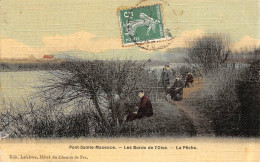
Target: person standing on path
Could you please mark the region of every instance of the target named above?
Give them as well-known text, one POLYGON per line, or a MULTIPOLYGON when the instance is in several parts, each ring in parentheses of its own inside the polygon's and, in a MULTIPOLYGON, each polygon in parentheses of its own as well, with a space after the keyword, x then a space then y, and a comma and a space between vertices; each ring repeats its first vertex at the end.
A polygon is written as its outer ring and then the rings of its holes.
POLYGON ((170 66, 169 65, 165 65, 165 68, 164 68, 161 76, 162 84, 165 90, 166 91, 168 87, 170 87, 172 77, 173 77, 170 66))

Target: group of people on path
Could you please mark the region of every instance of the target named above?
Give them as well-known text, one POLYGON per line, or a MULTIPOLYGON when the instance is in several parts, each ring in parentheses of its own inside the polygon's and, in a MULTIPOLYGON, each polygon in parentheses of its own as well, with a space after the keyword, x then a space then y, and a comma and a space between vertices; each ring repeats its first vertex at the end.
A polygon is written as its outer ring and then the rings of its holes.
MULTIPOLYGON (((171 69, 169 65, 165 65, 165 67, 163 70, 161 77, 162 82, 165 92, 170 95, 171 99, 178 101, 182 99, 183 93, 183 88, 185 87, 189 87, 189 84, 192 84, 194 80, 193 81, 193 77, 191 73, 188 73, 185 80, 185 84, 180 78, 180 76, 177 76, 172 86, 173 75, 171 69)), ((136 119, 140 119, 144 117, 148 117, 153 116, 153 109, 152 104, 150 100, 145 94, 143 90, 140 90, 138 93, 138 97, 140 98, 140 102, 138 107, 138 111, 134 113, 129 113, 126 117, 125 121, 132 121, 136 119)))
MULTIPOLYGON (((183 93, 183 88, 186 87, 190 87, 188 86, 194 82, 194 80, 193 75, 190 73, 188 73, 185 79, 185 81, 184 83, 181 79, 181 75, 177 75, 175 79, 176 80, 174 80, 172 71, 169 65, 165 65, 165 67, 163 70, 161 77, 162 83, 165 91, 169 96, 170 94, 171 99, 178 101, 182 99, 183 93)), ((169 99, 167 98, 166 98, 167 100, 169 99)))

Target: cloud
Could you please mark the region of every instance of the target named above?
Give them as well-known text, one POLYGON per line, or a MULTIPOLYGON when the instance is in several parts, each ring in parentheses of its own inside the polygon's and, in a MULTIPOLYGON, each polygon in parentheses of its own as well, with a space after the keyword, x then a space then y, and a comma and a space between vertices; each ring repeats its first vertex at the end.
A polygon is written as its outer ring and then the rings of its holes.
POLYGON ((37 58, 41 58, 45 54, 49 54, 53 52, 70 51, 68 50, 86 51, 92 53, 98 53, 113 49, 122 49, 121 40, 120 38, 98 38, 93 34, 85 31, 81 31, 70 35, 63 35, 47 36, 42 39, 43 43, 43 47, 31 47, 11 38, 1 38, 1 52, 0 57, 5 58, 26 58, 32 56, 37 58))
MULTIPOLYGON (((107 57, 118 56, 121 54, 127 56, 140 56, 144 50, 150 55, 152 51, 148 51, 140 48, 134 49, 122 47, 120 38, 98 38, 95 34, 84 31, 80 31, 69 35, 61 35, 49 36, 42 38, 43 46, 39 47, 35 47, 29 46, 15 39, 9 38, 2 38, 0 41, 0 58, 27 58, 31 56, 38 58, 42 58, 46 54, 51 54, 55 52, 76 51, 88 52, 89 54, 102 55, 102 58, 106 56, 107 57)), ((170 48, 186 47, 186 42, 198 37, 202 36, 206 34, 203 30, 199 29, 188 31, 181 32, 181 35, 172 40, 172 44, 165 49, 159 50, 163 52, 170 48)), ((260 40, 249 36, 244 36, 241 40, 237 42, 232 44, 232 50, 236 50, 239 51, 244 48, 251 49, 256 47, 260 47, 260 40)))
MULTIPOLYGON (((172 43, 168 48, 186 47, 187 46, 186 43, 188 41, 190 41, 195 38, 200 37, 206 34, 203 30, 199 29, 191 31, 186 31, 182 32, 180 36, 175 38, 172 43)), ((256 38, 254 38, 250 36, 244 36, 241 40, 237 42, 233 42, 231 46, 231 48, 234 52, 234 50, 239 51, 246 48, 249 50, 259 47, 260 47, 260 40, 256 38)))
POLYGON ((259 47, 260 47, 260 40, 252 37, 250 36, 244 36, 241 40, 235 43, 233 43, 232 48, 232 50, 239 51, 246 48, 247 49, 249 50, 252 49, 259 47))
POLYGON ((24 44, 14 39, 8 38, 3 38, 0 43, 1 49, 0 47, 1 52, 0 57, 3 58, 26 58, 32 55, 34 56, 38 56, 38 52, 37 55, 35 49, 24 44))
POLYGON ((69 35, 64 36, 60 35, 44 37, 43 40, 44 45, 46 50, 59 51, 73 50, 86 51, 94 53, 104 52, 104 51, 112 49, 122 49, 121 43, 121 39, 119 38, 98 38, 93 34, 85 31, 82 31, 69 35))
MULTIPOLYGON (((47 36, 42 39, 43 43, 43 47, 31 47, 20 42, 14 39, 8 38, 3 38, 1 41, 1 58, 27 58, 33 56, 36 58, 42 58, 44 54, 50 54, 54 52, 61 52, 74 50, 77 51, 85 51, 91 53, 100 53, 104 52, 108 50, 119 50, 124 49, 122 50, 130 49, 125 47, 123 48, 121 44, 121 38, 98 38, 95 34, 84 31, 80 31, 69 35, 63 35, 47 36)), ((191 31, 185 31, 181 33, 180 37, 174 38, 171 44, 168 48, 185 47, 186 45, 186 41, 194 37, 200 36, 204 34, 203 30, 198 29, 191 31)), ((145 49, 140 49, 140 51, 145 51, 145 49)), ((165 50, 167 49, 162 49, 165 50)))
MULTIPOLYGON (((198 37, 200 37, 204 35, 205 35, 205 34, 204 30, 200 29, 196 29, 196 30, 187 31, 183 31, 180 36, 178 36, 172 40, 172 43, 170 45, 163 49, 160 49, 160 51, 165 52, 163 51, 167 51, 167 49, 178 48, 182 48, 187 46, 186 42, 198 37)), ((151 50, 141 49, 141 51, 144 51, 147 52, 151 50)), ((162 43, 161 43, 162 45, 164 44, 162 43)), ((167 42, 168 44, 168 41, 167 42)))
POLYGON ((195 29, 197 30, 186 31, 182 32, 180 36, 175 38, 172 43, 169 47, 170 48, 185 47, 187 46, 186 42, 198 37, 200 37, 204 35, 205 35, 205 34, 204 30, 200 29, 195 29))

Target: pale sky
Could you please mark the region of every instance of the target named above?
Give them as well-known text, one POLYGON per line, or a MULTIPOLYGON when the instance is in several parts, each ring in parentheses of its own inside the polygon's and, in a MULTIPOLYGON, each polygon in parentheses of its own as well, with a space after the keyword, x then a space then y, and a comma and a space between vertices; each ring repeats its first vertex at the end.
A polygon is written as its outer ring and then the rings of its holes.
MULTIPOLYGON (((137 5, 138 0, 0 0, 0 25, 1 31, 0 36, 1 42, 0 57, 5 58, 21 58, 30 56, 41 57, 45 54, 62 51, 83 51, 94 54, 101 57, 106 55, 110 57, 117 56, 121 53, 127 56, 139 59, 149 58, 149 54, 155 54, 157 51, 144 51, 137 47, 126 48, 122 47, 120 30, 117 12, 118 8, 127 7, 131 8, 137 5)), ((230 37, 234 48, 260 46, 260 39, 259 0, 167 0, 159 1, 149 0, 140 4, 141 5, 160 3, 163 5, 163 10, 164 26, 169 29, 176 37, 168 48, 185 47, 185 41, 192 37, 199 36, 209 32, 214 32, 228 34, 230 37)))

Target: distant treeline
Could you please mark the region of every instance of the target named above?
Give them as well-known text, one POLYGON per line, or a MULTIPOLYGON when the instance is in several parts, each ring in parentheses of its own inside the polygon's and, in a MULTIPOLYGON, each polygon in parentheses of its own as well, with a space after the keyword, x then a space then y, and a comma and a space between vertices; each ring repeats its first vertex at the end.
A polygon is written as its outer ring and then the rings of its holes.
POLYGON ((37 62, 21 63, 17 63, 1 62, 0 60, 0 71, 24 71, 41 70, 47 70, 52 68, 60 64, 60 62, 55 61, 41 62, 37 62))
POLYGON ((244 62, 249 60, 255 57, 259 57, 260 55, 260 48, 257 48, 250 50, 246 48, 243 49, 239 50, 241 51, 235 51, 231 53, 228 59, 231 60, 237 60, 239 62, 244 62))

